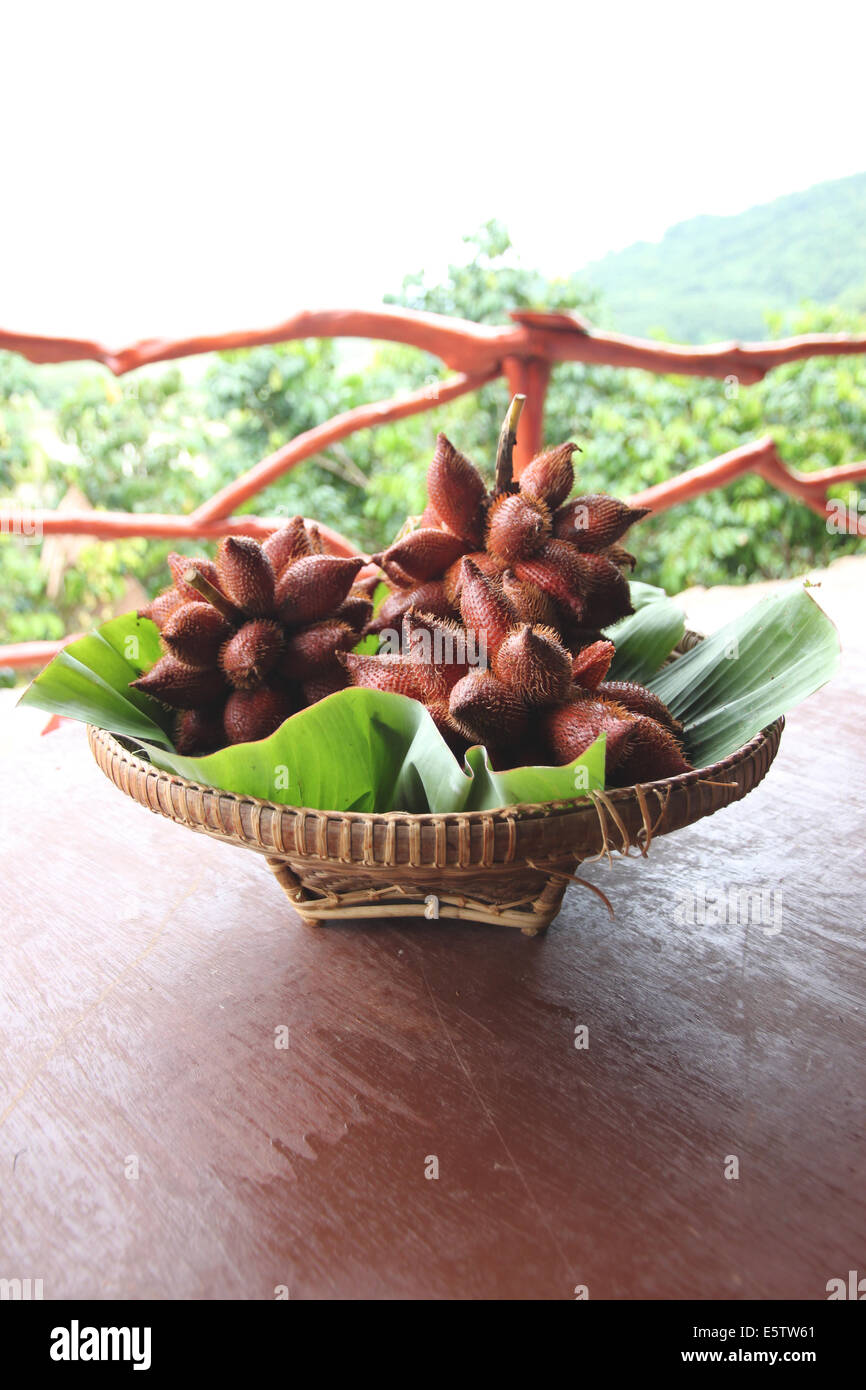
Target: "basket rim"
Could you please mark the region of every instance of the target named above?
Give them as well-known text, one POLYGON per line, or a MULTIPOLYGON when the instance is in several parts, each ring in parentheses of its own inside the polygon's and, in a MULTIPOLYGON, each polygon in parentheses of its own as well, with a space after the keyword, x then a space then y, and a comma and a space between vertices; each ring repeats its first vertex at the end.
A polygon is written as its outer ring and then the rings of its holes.
MULTIPOLYGON (((506 806, 472 811, 412 812, 397 810, 385 812, 359 812, 346 810, 322 809, 276 802, 198 782, 160 768, 130 752, 115 734, 96 725, 87 725, 90 744, 101 744, 130 764, 134 769, 168 784, 176 784, 205 795, 217 796, 282 814, 302 814, 306 816, 334 818, 362 824, 386 824, 396 822, 423 824, 452 823, 459 821, 482 824, 492 818, 509 821, 578 813, 594 806, 589 794, 551 801, 512 803, 506 806)), ((613 805, 633 799, 636 787, 657 792, 678 787, 688 787, 734 770, 782 731, 785 725, 785 716, 781 715, 732 753, 717 762, 666 778, 604 790, 603 797, 613 805)))
MULTIPOLYGON (((316 927, 333 918, 427 916, 431 890, 439 906, 439 915, 517 928, 533 937, 558 914, 568 883, 578 882, 598 894, 614 914, 604 892, 575 873, 579 864, 639 852, 645 859, 653 838, 684 827, 742 799, 763 780, 777 753, 785 721, 782 715, 722 760, 677 775, 609 790, 592 790, 560 800, 516 803, 484 810, 435 812, 327 810, 285 804, 201 784, 145 761, 109 731, 88 725, 88 743, 98 767, 116 787, 141 806, 202 834, 259 852, 302 921, 316 927), (658 800, 658 811, 650 810, 650 797, 658 800)), ((690 646, 701 640, 700 634, 686 633, 690 646)), ((684 649, 681 637, 672 659, 684 649)))

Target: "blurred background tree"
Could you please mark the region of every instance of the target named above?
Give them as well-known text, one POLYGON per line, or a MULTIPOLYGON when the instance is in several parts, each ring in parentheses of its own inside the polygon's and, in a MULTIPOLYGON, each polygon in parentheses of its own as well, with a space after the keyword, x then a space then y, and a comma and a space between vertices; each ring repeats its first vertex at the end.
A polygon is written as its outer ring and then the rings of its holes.
MULTIPOLYGON (((0 354, 0 484, 3 496, 25 505, 186 513, 244 470, 300 433, 355 405, 434 384, 447 374, 438 361, 414 349, 311 341, 228 353, 178 366, 144 369, 118 381, 90 364, 35 368, 12 354, 0 354)), ((563 363, 553 374, 547 402, 546 440, 577 440, 580 489, 624 495, 663 480, 769 431, 774 434, 785 463, 808 472, 866 456, 866 357, 814 359, 778 369, 756 386, 741 388, 719 381, 563 363)), ((247 509, 264 514, 316 516, 370 551, 386 544, 409 514, 424 508, 424 474, 440 429, 488 472, 509 391, 501 380, 468 397, 407 420, 364 431, 308 460, 250 503, 247 509)), ((864 547, 863 539, 829 533, 822 519, 752 476, 643 523, 629 540, 639 559, 639 576, 675 592, 687 586, 787 576, 864 547)), ((0 641, 56 638, 127 608, 164 584, 167 542, 133 540, 114 543, 53 540, 40 547, 6 535, 0 538, 0 641)), ((493 220, 467 240, 467 254, 437 285, 411 274, 388 302, 488 323, 506 323, 513 308, 574 309, 598 318, 600 297, 577 276, 554 281, 516 263, 506 230, 493 220)), ((769 316, 767 333, 866 331, 866 316, 849 308, 807 306, 769 316)))

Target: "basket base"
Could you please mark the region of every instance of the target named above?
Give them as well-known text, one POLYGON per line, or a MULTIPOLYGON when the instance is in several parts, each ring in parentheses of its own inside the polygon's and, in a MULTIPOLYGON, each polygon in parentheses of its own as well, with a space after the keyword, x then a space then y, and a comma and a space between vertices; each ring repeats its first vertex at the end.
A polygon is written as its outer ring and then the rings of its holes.
POLYGON ((559 912, 569 877, 568 873, 556 873, 546 878, 540 874, 541 888, 536 895, 509 901, 498 901, 487 898, 462 894, 440 885, 437 893, 420 887, 411 890, 393 885, 340 892, 334 891, 310 892, 286 860, 268 856, 266 861, 304 925, 318 928, 333 920, 375 918, 421 918, 427 920, 462 920, 515 928, 527 936, 535 936, 546 929, 559 912))

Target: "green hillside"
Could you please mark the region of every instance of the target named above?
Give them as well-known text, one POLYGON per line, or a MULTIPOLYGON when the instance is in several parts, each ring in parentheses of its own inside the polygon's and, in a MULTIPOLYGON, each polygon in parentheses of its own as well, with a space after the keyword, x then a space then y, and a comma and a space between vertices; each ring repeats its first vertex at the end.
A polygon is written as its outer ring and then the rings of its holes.
POLYGON ((641 242, 586 266, 582 278, 602 292, 604 305, 598 319, 604 326, 642 335, 659 329, 673 339, 703 341, 724 337, 754 338, 765 335, 767 311, 789 310, 806 301, 866 310, 866 177, 866 173, 816 185, 732 216, 699 216, 669 228, 659 243, 641 242))

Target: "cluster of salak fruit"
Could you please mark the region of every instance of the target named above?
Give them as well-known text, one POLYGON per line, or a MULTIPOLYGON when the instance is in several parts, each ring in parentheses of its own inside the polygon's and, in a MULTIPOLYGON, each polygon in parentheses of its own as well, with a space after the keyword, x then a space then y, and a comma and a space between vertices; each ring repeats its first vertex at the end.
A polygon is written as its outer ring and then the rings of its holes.
POLYGON ((605 681, 615 650, 614 643, 599 638, 572 654, 553 627, 520 621, 501 585, 484 573, 470 557, 461 559, 459 606, 462 623, 409 609, 402 617, 402 650, 373 656, 347 652, 341 656, 354 685, 405 694, 425 704, 443 736, 457 754, 476 743, 485 743, 495 768, 541 763, 562 765, 584 753, 601 733, 606 734, 606 783, 623 786, 673 775, 689 770, 680 745, 681 726, 653 693, 632 682, 605 681), (475 659, 484 652, 483 668, 475 659))
POLYGON ((497 461, 497 486, 490 492, 474 465, 441 434, 427 477, 428 503, 417 529, 408 531, 376 559, 393 588, 370 629, 382 633, 401 625, 402 650, 369 657, 347 652, 341 657, 354 685, 401 692, 423 702, 455 752, 482 741, 498 769, 538 762, 565 764, 584 752, 601 733, 606 734, 606 782, 613 786, 671 776, 689 770, 681 745, 682 728, 659 699, 638 684, 605 681, 615 648, 600 631, 632 611, 625 572, 635 560, 618 543, 630 526, 647 512, 595 493, 566 501, 574 486, 573 443, 564 444, 533 459, 516 483, 511 476, 510 451, 497 461), (479 647, 487 653, 483 669, 476 669, 479 647))
POLYGON ((367 590, 354 584, 364 559, 324 555, 317 530, 297 516, 261 543, 245 536, 229 536, 220 543, 216 559, 168 557, 174 583, 139 612, 159 627, 165 654, 132 685, 177 711, 174 735, 178 753, 203 754, 231 744, 267 738, 290 714, 347 685, 347 676, 337 654, 356 645, 372 615, 372 603, 367 590))
POLYGON ((574 487, 573 444, 569 442, 542 454, 530 463, 516 483, 498 467, 496 488, 489 492, 477 468, 440 433, 427 476, 428 502, 418 528, 403 535, 375 560, 381 564, 394 590, 376 617, 379 631, 396 623, 411 608, 441 617, 460 617, 461 559, 467 555, 485 575, 498 581, 519 620, 551 626, 573 650, 599 638, 601 629, 632 612, 628 584, 623 571, 634 568, 634 557, 617 544, 630 526, 648 513, 601 493, 566 500, 574 487))
POLYGON ((165 655, 133 685, 176 710, 175 744, 179 753, 198 754, 269 736, 292 713, 350 684, 408 695, 424 704, 457 755, 475 743, 485 743, 497 768, 542 762, 564 764, 583 754, 601 733, 606 734, 606 781, 612 786, 670 776, 690 769, 681 746, 681 727, 658 698, 638 684, 605 680, 615 650, 601 630, 632 611, 625 572, 635 559, 618 544, 630 526, 646 513, 600 493, 567 500, 575 483, 570 442, 535 457, 516 483, 512 478, 510 449, 500 444, 495 487, 490 491, 474 466, 441 435, 428 474, 428 504, 417 528, 406 531, 376 561, 393 591, 372 620, 371 581, 355 582, 364 560, 324 554, 316 527, 297 517, 262 542, 236 535, 222 540, 215 560, 168 557, 174 583, 140 612, 158 625, 165 655), (352 650, 364 634, 392 632, 399 627, 399 650, 364 656, 352 650))

